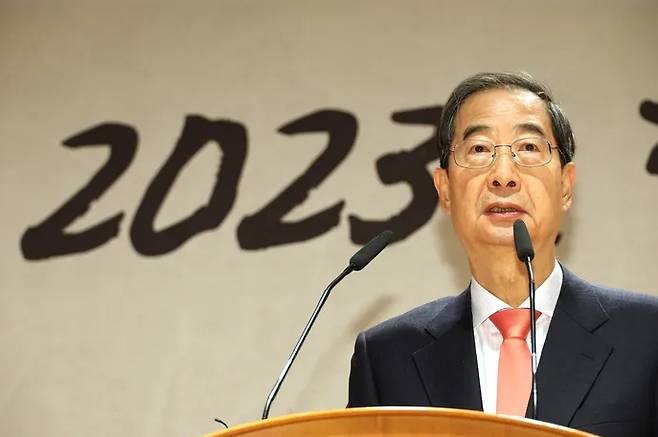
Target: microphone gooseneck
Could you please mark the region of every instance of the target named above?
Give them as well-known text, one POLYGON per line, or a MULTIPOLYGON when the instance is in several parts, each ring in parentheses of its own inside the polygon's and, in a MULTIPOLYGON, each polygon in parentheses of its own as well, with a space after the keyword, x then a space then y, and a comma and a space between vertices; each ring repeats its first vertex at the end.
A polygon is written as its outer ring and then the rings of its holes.
POLYGON ((268 419, 270 408, 286 376, 323 306, 328 298, 331 291, 340 281, 353 271, 358 271, 362 269, 388 245, 392 239, 393 235, 392 231, 384 231, 371 240, 355 254, 351 258, 347 267, 326 287, 319 300, 310 318, 304 328, 281 372, 273 387, 270 391, 266 400, 262 415, 262 419, 268 419))
POLYGON ((535 302, 535 285, 534 274, 531 262, 534 257, 534 252, 529 234, 525 223, 519 219, 514 222, 513 226, 515 247, 517 256, 521 262, 525 264, 529 280, 530 321, 531 353, 532 385, 531 393, 532 405, 532 418, 537 420, 537 387, 536 376, 538 364, 537 356, 536 335, 535 302))

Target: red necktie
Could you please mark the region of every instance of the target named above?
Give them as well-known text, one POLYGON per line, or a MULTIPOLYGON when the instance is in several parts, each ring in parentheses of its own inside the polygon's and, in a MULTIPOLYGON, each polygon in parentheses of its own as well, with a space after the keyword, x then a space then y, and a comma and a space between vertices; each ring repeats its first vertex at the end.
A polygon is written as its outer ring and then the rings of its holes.
MULTIPOLYGON (((530 329, 530 309, 514 308, 498 311, 489 318, 503 336, 503 341, 501 346, 498 369, 497 400, 496 413, 520 416, 525 416, 532 385, 531 356, 526 340, 530 329)), ((536 317, 542 314, 536 311, 536 317)))

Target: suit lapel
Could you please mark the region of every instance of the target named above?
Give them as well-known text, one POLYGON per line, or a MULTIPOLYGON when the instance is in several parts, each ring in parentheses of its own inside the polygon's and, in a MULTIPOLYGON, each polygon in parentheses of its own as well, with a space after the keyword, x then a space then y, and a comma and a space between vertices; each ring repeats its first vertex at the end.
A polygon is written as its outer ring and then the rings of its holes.
POLYGON ((602 369, 612 351, 611 347, 592 333, 608 320, 608 316, 591 286, 563 268, 564 274, 563 284, 539 363, 537 376, 538 394, 538 419, 567 426, 602 369))
POLYGON ((413 353, 413 357, 432 406, 482 410, 482 406, 472 324, 470 293, 467 289, 444 307, 425 328, 435 339, 422 348, 413 353))

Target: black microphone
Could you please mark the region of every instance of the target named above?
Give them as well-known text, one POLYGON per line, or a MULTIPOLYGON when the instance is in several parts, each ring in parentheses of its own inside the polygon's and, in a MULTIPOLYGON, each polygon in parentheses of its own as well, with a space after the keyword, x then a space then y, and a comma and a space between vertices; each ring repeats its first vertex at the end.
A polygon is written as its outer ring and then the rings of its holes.
POLYGON ((521 262, 526 262, 529 258, 530 262, 534 257, 534 252, 529 234, 526 226, 524 222, 519 219, 514 222, 514 237, 515 245, 517 256, 521 262))
POLYGON ((535 302, 535 288, 534 273, 532 267, 531 262, 534 257, 534 252, 529 234, 526 225, 522 220, 518 219, 513 223, 514 239, 517 256, 521 262, 525 264, 527 270, 529 281, 530 320, 531 352, 532 388, 531 394, 532 404, 532 418, 537 420, 537 393, 536 374, 538 365, 537 358, 536 335, 535 302))
POLYGON ((350 258, 349 263, 355 271, 361 270, 389 244, 393 237, 393 232, 387 229, 372 239, 363 247, 350 258))
POLYGON ((263 410, 262 419, 267 419, 271 405, 301 347, 328 297, 332 289, 345 277, 353 271, 358 271, 362 269, 390 243, 394 235, 389 229, 379 234, 371 240, 355 254, 351 258, 348 265, 326 288, 322 294, 311 316, 303 330, 280 374, 275 384, 269 393, 263 410))

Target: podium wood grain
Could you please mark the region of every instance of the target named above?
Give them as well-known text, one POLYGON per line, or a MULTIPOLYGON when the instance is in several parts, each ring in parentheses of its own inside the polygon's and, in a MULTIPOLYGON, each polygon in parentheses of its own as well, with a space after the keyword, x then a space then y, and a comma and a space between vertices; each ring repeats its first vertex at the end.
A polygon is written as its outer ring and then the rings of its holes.
POLYGON ((304 413, 278 417, 237 426, 216 433, 208 434, 203 437, 282 437, 293 437, 297 436, 312 437, 366 436, 371 437, 383 436, 390 437, 412 436, 417 437, 482 436, 501 437, 553 437, 557 436, 572 437, 584 437, 593 435, 556 425, 516 417, 488 414, 474 411, 451 409, 429 408, 378 407, 376 408, 356 408, 304 413))

